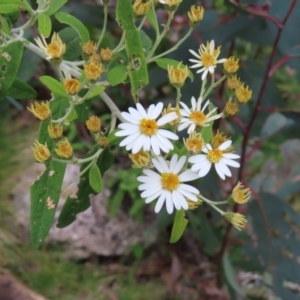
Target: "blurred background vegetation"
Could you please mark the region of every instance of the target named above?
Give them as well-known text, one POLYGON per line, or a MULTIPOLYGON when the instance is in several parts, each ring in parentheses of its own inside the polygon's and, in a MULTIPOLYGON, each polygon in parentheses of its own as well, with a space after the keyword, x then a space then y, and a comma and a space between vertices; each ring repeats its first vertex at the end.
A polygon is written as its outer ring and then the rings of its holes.
MULTIPOLYGON (((187 63, 190 56, 188 49, 197 49, 200 43, 214 39, 217 45, 222 45, 221 57, 235 56, 240 59, 239 77, 253 89, 253 99, 231 120, 223 120, 217 124, 218 128, 233 138, 238 153, 245 151, 243 172, 221 183, 213 172, 200 181, 200 190, 205 196, 215 200, 223 200, 234 185, 237 177, 250 186, 253 194, 253 200, 238 211, 247 215, 249 223, 245 231, 239 232, 233 230, 207 205, 188 213, 189 225, 182 239, 175 246, 168 243, 173 218, 163 211, 155 217, 145 207, 137 192, 136 169, 129 173, 130 163, 124 152, 114 158, 114 167, 106 176, 106 184, 111 193, 106 199, 109 214, 108 223, 121 210, 139 226, 149 220, 145 233, 155 232, 155 238, 150 242, 134 243, 122 254, 109 253, 102 255, 91 253, 83 258, 67 258, 64 243, 46 243, 41 250, 33 250, 29 245, 28 229, 21 228, 16 222, 20 208, 13 205, 16 185, 22 178, 27 176, 33 161, 30 148, 38 130, 38 123, 26 108, 34 99, 20 100, 7 97, 0 101, 0 192, 2 196, 0 202, 0 291, 2 278, 9 272, 29 288, 49 299, 61 300, 76 299, 94 300, 201 299, 272 299, 295 300, 300 298, 300 243, 299 239, 300 143, 299 137, 300 121, 300 67, 299 2, 290 0, 184 0, 180 6, 166 39, 159 48, 161 52, 171 47, 188 29, 187 12, 192 4, 205 6, 205 18, 185 43, 168 57, 187 63), (258 112, 248 133, 241 131, 252 120, 254 111, 258 112), (246 138, 247 148, 242 146, 246 138)), ((18 76, 36 89, 40 100, 51 98, 49 93, 37 78, 44 74, 56 76, 53 67, 26 49, 18 76)), ((99 35, 103 19, 101 0, 69 0, 63 10, 79 18, 88 28, 95 41, 99 35)), ((152 63, 149 67, 150 83, 143 90, 141 101, 147 106, 158 101, 174 103, 175 91, 168 83, 167 72, 152 63)), ((79 154, 91 149, 91 138, 83 124, 69 126, 68 137, 79 154)), ((115 21, 115 1, 110 1, 108 29, 103 46, 116 47, 122 32, 115 21)), ((68 60, 80 57, 80 47, 76 41, 76 33, 64 28, 53 20, 54 28, 68 45, 68 60)), ((107 90, 122 111, 133 103, 128 84, 107 90)), ((195 76, 195 80, 182 88, 183 101, 189 103, 191 97, 198 93, 200 77, 195 76)), ((92 111, 104 120, 109 111, 99 97, 92 101, 92 111)), ((217 106, 222 107, 227 101, 226 89, 222 86, 209 97, 217 106)), ((165 23, 168 14, 160 5, 157 11, 160 23, 165 23)), ((154 32, 146 21, 143 30, 150 38, 154 39, 154 32)), ((26 32, 26 38, 33 39, 38 33, 34 27, 26 32)), ((17 22, 24 22, 27 14, 21 13, 17 22)))

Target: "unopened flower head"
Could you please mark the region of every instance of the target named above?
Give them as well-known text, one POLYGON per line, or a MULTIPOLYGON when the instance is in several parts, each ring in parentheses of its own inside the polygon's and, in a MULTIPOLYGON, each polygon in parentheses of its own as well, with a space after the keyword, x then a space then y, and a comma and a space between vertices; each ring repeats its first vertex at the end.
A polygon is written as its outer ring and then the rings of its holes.
POLYGON ((200 97, 197 102, 194 96, 191 99, 192 108, 190 110, 188 107, 185 103, 181 102, 180 101, 180 105, 184 108, 181 111, 182 118, 180 123, 181 123, 178 127, 178 131, 184 130, 184 129, 188 127, 188 132, 189 134, 193 132, 196 128, 200 130, 203 127, 209 126, 210 122, 219 118, 223 115, 219 114, 215 114, 217 108, 212 109, 212 110, 207 113, 204 112, 207 107, 208 107, 210 102, 208 99, 206 102, 201 109, 202 102, 202 98, 200 97))
POLYGON ((96 53, 93 53, 89 58, 89 63, 92 65, 98 65, 100 61, 100 55, 96 53))
POLYGON ((137 178, 138 181, 142 183, 138 188, 142 192, 140 197, 145 198, 145 202, 149 203, 158 198, 155 208, 155 212, 158 213, 161 209, 165 202, 166 204, 167 213, 171 214, 174 209, 178 210, 182 209, 187 210, 189 207, 186 198, 191 201, 198 202, 199 190, 190 185, 184 183, 198 178, 197 174, 188 169, 182 172, 181 171, 185 164, 187 157, 183 156, 179 158, 177 154, 174 154, 171 159, 170 163, 166 162, 164 158, 160 156, 152 159, 153 164, 159 173, 153 171, 149 169, 143 170, 144 175, 137 178))
POLYGON ((235 204, 235 203, 239 204, 243 204, 249 201, 249 200, 251 196, 251 192, 249 188, 244 188, 243 184, 240 182, 239 181, 233 190, 231 195, 229 196, 228 201, 231 204, 235 204))
POLYGON ((233 160, 241 157, 238 154, 228 153, 225 151, 231 146, 232 142, 231 140, 228 140, 215 149, 209 144, 202 148, 202 152, 206 154, 200 154, 189 157, 189 162, 193 164, 191 170, 197 172, 198 172, 199 177, 203 177, 210 171, 212 164, 214 164, 216 171, 221 179, 225 180, 225 176, 231 177, 231 172, 228 166, 234 167, 236 168, 241 167, 239 163, 233 160))
POLYGON ((144 168, 149 166, 150 158, 150 153, 147 151, 140 150, 140 151, 134 154, 129 154, 129 158, 130 158, 133 164, 133 167, 138 168, 144 168))
POLYGON ((94 53, 95 53, 96 49, 97 48, 95 43, 93 41, 89 41, 85 43, 84 43, 82 47, 83 58, 86 60, 89 59, 90 56, 94 53))
POLYGON ((111 49, 107 47, 108 48, 101 48, 100 53, 100 58, 103 63, 104 64, 108 64, 112 59, 114 55, 113 49, 112 51, 111 49))
POLYGON ((44 36, 42 35, 41 34, 41 38, 35 38, 35 40, 38 46, 48 55, 47 58, 49 60, 54 60, 58 62, 61 62, 63 54, 65 53, 66 49, 66 44, 63 43, 58 34, 59 33, 54 33, 52 37, 51 42, 52 43, 48 44, 47 43, 44 36))
POLYGON ((163 4, 167 9, 167 10, 171 11, 175 10, 178 6, 183 0, 159 0, 159 2, 163 4))
POLYGON ((87 79, 91 81, 92 82, 96 82, 99 78, 100 76, 105 70, 104 66, 101 64, 85 64, 84 67, 84 71, 87 79))
POLYGON ((73 78, 69 78, 64 81, 64 85, 65 89, 68 94, 73 95, 78 93, 80 89, 80 81, 77 79, 73 78))
MULTIPOLYGON (((218 130, 216 134, 215 134, 211 140, 211 144, 214 149, 218 148, 220 145, 229 140, 229 139, 224 133, 220 133, 219 130, 218 130)), ((233 146, 231 146, 228 148, 223 152, 232 152, 233 148, 233 146)))
POLYGON ((204 8, 200 6, 198 6, 192 5, 189 12, 188 11, 188 15, 191 27, 194 27, 198 25, 203 18, 204 12, 204 8))
POLYGON ((100 136, 97 140, 97 144, 98 144, 100 148, 104 148, 108 146, 109 145, 109 141, 107 137, 105 136, 100 136))
POLYGON ((235 60, 233 56, 232 56, 225 61, 223 65, 224 67, 224 73, 228 75, 230 75, 236 73, 239 68, 239 59, 235 60))
POLYGON ((231 117, 237 114, 239 110, 239 106, 236 102, 230 101, 228 101, 225 106, 223 112, 224 116, 227 117, 231 117))
POLYGON ((169 123, 177 118, 177 114, 174 112, 169 113, 156 120, 161 113, 163 108, 163 102, 150 105, 147 112, 140 103, 136 103, 136 109, 131 107, 129 109, 129 113, 125 112, 121 113, 126 122, 122 123, 118 126, 121 130, 115 133, 116 136, 127 137, 121 141, 120 145, 121 147, 126 146, 126 150, 131 150, 133 154, 134 154, 141 150, 148 151, 152 150, 155 155, 160 155, 161 150, 167 153, 174 148, 173 144, 168 139, 177 140, 178 136, 170 131, 159 128, 168 123, 169 123))
POLYGON ((191 199, 186 198, 188 204, 189 210, 194 210, 198 208, 199 206, 203 204, 203 199, 202 201, 199 197, 198 200, 199 201, 195 202, 190 200, 191 199))
POLYGON ((139 18, 145 15, 146 15, 149 10, 151 6, 151 0, 147 1, 143 0, 135 0, 134 5, 133 3, 133 8, 134 16, 137 18, 139 18))
POLYGON ((67 158, 67 159, 73 156, 73 149, 71 145, 67 139, 68 138, 65 138, 57 143, 57 148, 54 149, 58 156, 65 158, 67 158))
POLYGON ((42 120, 46 120, 51 116, 51 112, 49 104, 49 102, 38 102, 36 100, 34 104, 31 104, 31 107, 27 109, 32 112, 38 119, 42 120))
POLYGON ((60 124, 49 124, 48 127, 48 133, 51 138, 55 140, 56 139, 58 139, 62 137, 63 133, 63 126, 60 124))
POLYGON ((93 133, 98 133, 100 131, 101 127, 101 119, 99 117, 95 116, 90 116, 88 120, 86 121, 86 125, 89 131, 93 133))
POLYGON ((230 76, 227 80, 227 86, 229 90, 234 91, 239 87, 243 84, 242 83, 239 78, 238 79, 236 75, 232 76, 230 76))
POLYGON ((184 144, 189 152, 194 153, 194 154, 200 152, 202 148, 203 148, 205 144, 201 133, 192 132, 187 139, 184 139, 184 144))
POLYGON ((190 67, 193 68, 199 68, 201 69, 196 72, 199 73, 203 73, 202 76, 202 80, 204 80, 207 76, 208 72, 212 74, 215 70, 217 63, 223 63, 227 60, 225 59, 218 59, 221 50, 221 46, 215 48, 215 43, 213 39, 211 42, 207 42, 206 46, 202 43, 199 48, 197 53, 193 50, 189 49, 190 53, 194 55, 197 59, 190 59, 188 60, 194 63, 196 63, 190 67))
POLYGON ((34 143, 34 147, 32 147, 33 152, 36 160, 37 161, 42 163, 50 159, 51 158, 51 154, 48 148, 46 142, 45 145, 44 145, 40 143, 36 140, 34 143))
POLYGON ((189 71, 187 66, 183 67, 183 69, 180 65, 182 64, 180 62, 177 67, 171 66, 173 65, 168 65, 168 75, 170 83, 176 88, 181 87, 184 85, 185 81, 189 74, 189 71))
POLYGON ((252 90, 247 86, 248 87, 244 87, 244 85, 242 85, 238 88, 237 88, 235 92, 236 96, 237 99, 240 104, 244 104, 248 102, 252 96, 252 90))
POLYGON ((246 224, 247 224, 247 220, 244 215, 238 213, 228 212, 224 214, 224 216, 226 220, 232 224, 236 229, 240 230, 244 228, 245 228, 246 224))
POLYGON ((168 123, 172 126, 174 126, 178 125, 181 119, 181 114, 180 110, 179 105, 175 105, 177 106, 174 108, 170 105, 172 104, 168 104, 167 108, 162 111, 162 114, 163 116, 169 113, 174 112, 177 114, 177 118, 173 120, 170 122, 168 123))

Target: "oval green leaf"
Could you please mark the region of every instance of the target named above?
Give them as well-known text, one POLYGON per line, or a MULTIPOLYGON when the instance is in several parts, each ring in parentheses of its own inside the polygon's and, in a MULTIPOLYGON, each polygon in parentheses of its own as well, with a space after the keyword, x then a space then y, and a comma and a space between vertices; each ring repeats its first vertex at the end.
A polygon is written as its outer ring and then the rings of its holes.
POLYGON ((69 96, 66 92, 64 87, 62 83, 61 83, 55 79, 49 76, 42 76, 39 78, 41 82, 49 88, 53 94, 58 96, 65 97, 69 98, 69 96))
POLYGON ((38 18, 38 29, 39 33, 45 37, 49 37, 51 33, 52 29, 52 23, 50 17, 46 14, 40 14, 38 18))
POLYGON ((114 68, 110 69, 107 75, 107 81, 113 86, 115 86, 125 81, 127 76, 127 70, 126 66, 118 66, 114 68))
POLYGON ((27 100, 28 99, 36 98, 37 94, 37 92, 30 86, 24 82, 17 78, 15 78, 12 84, 8 90, 7 92, 7 96, 13 97, 13 98, 22 100, 25 99, 27 100))
POLYGON ((51 3, 50 7, 47 11, 46 14, 50 16, 59 10, 63 5, 67 3, 68 0, 52 0, 51 3))
POLYGON ((55 18, 61 23, 67 24, 68 25, 75 29, 78 33, 83 43, 87 42, 90 38, 89 33, 87 29, 81 21, 69 14, 63 12, 59 12, 55 14, 55 18))
POLYGON ((103 86, 97 86, 93 88, 92 88, 88 94, 86 98, 86 100, 93 98, 97 96, 99 96, 99 94, 105 90, 105 87, 103 86))
POLYGON ((91 167, 89 171, 89 181, 90 185, 93 189, 95 192, 99 193, 102 191, 103 187, 103 185, 101 173, 96 163, 94 163, 91 167))
POLYGON ((188 221, 185 217, 185 211, 182 209, 176 211, 175 217, 172 229, 170 240, 169 242, 172 243, 176 243, 181 237, 188 223, 188 221))

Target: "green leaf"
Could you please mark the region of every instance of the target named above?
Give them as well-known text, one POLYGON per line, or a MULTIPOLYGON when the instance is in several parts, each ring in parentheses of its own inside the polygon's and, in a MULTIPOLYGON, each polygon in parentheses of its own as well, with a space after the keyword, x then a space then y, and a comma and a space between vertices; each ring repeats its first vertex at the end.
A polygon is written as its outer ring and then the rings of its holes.
POLYGON ((120 66, 127 66, 128 62, 128 58, 125 50, 124 50, 117 53, 116 54, 113 58, 111 62, 110 62, 108 67, 108 71, 115 67, 120 66))
MULTIPOLYGON (((85 173, 80 179, 77 195, 73 198, 69 197, 68 198, 64 205, 60 215, 58 221, 57 227, 62 228, 67 226, 74 222, 77 214, 84 211, 89 208, 90 204, 90 195, 96 194, 90 185, 89 180, 89 176, 85 173)), ((99 168, 102 175, 103 176, 106 171, 111 167, 114 157, 113 153, 107 148, 105 148, 98 159, 97 164, 99 168)), ((99 149, 98 147, 94 147, 92 151, 88 153, 86 157, 88 157, 96 153, 99 149)), ((80 170, 84 170, 88 166, 89 162, 82 164, 80 170)))
POLYGON ((125 33, 125 46, 129 62, 128 66, 127 68, 131 84, 131 92, 133 97, 136 102, 138 101, 138 90, 149 82, 146 60, 144 54, 139 32, 135 26, 133 12, 132 4, 131 0, 123 0, 117 2, 116 12, 117 18, 118 23, 123 29, 125 33))
POLYGON ((50 17, 46 14, 40 14, 38 18, 38 30, 41 36, 42 35, 46 37, 49 37, 51 33, 52 29, 52 23, 50 17))
MULTIPOLYGON (((81 39, 77 32, 71 27, 67 27, 59 31, 59 35, 62 40, 66 45, 66 51, 63 57, 66 60, 72 61, 76 59, 81 55, 82 51, 80 44, 81 43, 81 39)), ((84 72, 81 73, 84 74, 84 72)))
POLYGON ((52 15, 60 9, 63 5, 67 3, 68 0, 53 0, 51 1, 51 5, 50 7, 47 11, 46 14, 50 16, 52 15))
POLYGON ((107 81, 113 86, 115 86, 125 81, 127 76, 127 67, 123 66, 117 66, 117 67, 110 69, 107 74, 107 81))
POLYGON ((116 129, 115 130, 111 132, 108 136, 109 145, 113 145, 120 142, 121 138, 121 137, 116 136, 115 133, 120 130, 116 129))
POLYGON ((39 78, 42 83, 47 86, 48 89, 55 95, 63 97, 70 98, 70 97, 66 92, 64 87, 62 83, 61 83, 55 79, 49 76, 42 76, 39 78))
POLYGON ((55 18, 61 23, 67 24, 68 25, 75 29, 79 35, 83 43, 87 42, 90 39, 89 32, 81 21, 69 14, 63 12, 59 12, 55 14, 55 18))
MULTIPOLYGON (((213 127, 213 121, 209 122, 209 125, 202 128, 201 133, 205 143, 209 143, 211 140, 213 136, 212 125, 213 127)), ((211 102, 209 105, 209 111, 213 110, 215 107, 211 102)), ((217 113, 216 112, 211 115, 212 116, 213 116, 217 113)))
POLYGON ((86 100, 91 99, 97 96, 105 90, 105 87, 103 86, 95 86, 97 87, 93 87, 88 94, 88 97, 87 95, 86 100))
POLYGON ((6 95, 12 97, 16 99, 22 99, 20 100, 27 99, 25 100, 35 98, 37 97, 37 92, 30 86, 24 82, 17 78, 15 78, 12 84, 8 90, 6 95))
POLYGON ((64 123, 65 125, 69 125, 70 123, 71 122, 77 119, 78 117, 77 113, 75 109, 72 109, 72 110, 68 117, 67 118, 64 123))
MULTIPOLYGON (((159 58, 155 60, 155 63, 160 67, 166 70, 168 70, 168 65, 176 67, 178 66, 180 62, 172 59, 166 58, 159 58)), ((189 75, 189 76, 192 81, 194 80, 194 76, 190 69, 188 67, 189 75)), ((182 68, 185 67, 187 66, 181 63, 182 68)))
POLYGON ((94 163, 91 167, 89 171, 89 181, 90 185, 93 189, 95 192, 99 193, 102 191, 103 187, 102 177, 99 169, 97 165, 97 164, 94 163))
POLYGON ((179 240, 183 233, 188 223, 188 221, 185 217, 185 211, 182 209, 176 211, 175 217, 173 225, 170 239, 170 243, 175 243, 179 240))
MULTIPOLYGON (((62 183, 65 171, 66 165, 51 160, 46 163, 46 169, 43 173, 32 185, 30 190, 31 192, 31 206, 30 217, 31 241, 32 247, 36 249, 40 247, 45 239, 51 227, 54 218, 55 212, 60 196, 62 183)), ((50 108, 55 119, 63 116, 69 104, 62 98, 56 98, 50 102, 50 108)), ((41 122, 38 139, 40 143, 44 144, 46 143, 51 153, 54 153, 54 149, 56 146, 49 136, 47 130, 48 122, 41 122)))
POLYGON ((10 28, 11 30, 9 23, 8 23, 6 18, 4 17, 0 17, 1 24, 1 28, 4 33, 9 34, 10 32, 10 28))
POLYGON ((227 252, 225 252, 223 256, 222 262, 223 268, 224 273, 226 277, 228 283, 235 291, 237 293, 245 299, 246 296, 245 293, 240 287, 237 282, 235 278, 235 274, 234 269, 230 260, 227 252))
MULTIPOLYGON (((15 78, 22 58, 23 50, 23 46, 22 42, 14 42, 2 48, 0 48, 0 99, 2 99, 6 94, 6 93, 14 81, 15 78)), ((1 7, 0 10, 1 12, 1 7)))
POLYGON ((8 14, 16 12, 18 12, 20 8, 20 6, 24 7, 24 3, 20 0, 13 0, 9 1, 5 0, 1 0, 0 7, 0 13, 3 14, 8 14))
POLYGON ((154 30, 155 30, 157 36, 158 34, 159 36, 159 29, 157 19, 156 13, 152 5, 146 15, 147 18, 154 30))
POLYGON ((262 139, 266 139, 270 137, 282 129, 287 125, 288 120, 285 116, 280 113, 274 113, 270 115, 269 115, 264 124, 261 130, 261 131, 260 135, 262 139))
POLYGON ((91 100, 85 100, 83 103, 75 106, 75 110, 77 113, 78 118, 77 121, 79 123, 85 123, 86 119, 87 120, 90 110, 91 104, 91 100))
POLYGON ((146 56, 149 53, 152 47, 153 43, 149 36, 142 30, 139 31, 140 36, 143 49, 143 50, 146 56))

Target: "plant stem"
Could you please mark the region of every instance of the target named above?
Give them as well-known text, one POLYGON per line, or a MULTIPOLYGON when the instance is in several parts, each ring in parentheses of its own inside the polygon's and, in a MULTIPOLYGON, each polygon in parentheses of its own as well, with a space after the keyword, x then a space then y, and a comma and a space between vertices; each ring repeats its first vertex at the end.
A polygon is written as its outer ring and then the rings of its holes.
POLYGON ((73 102, 70 102, 70 107, 68 109, 66 114, 64 114, 66 115, 56 120, 52 120, 49 122, 54 123, 63 123, 68 117, 71 113, 75 105, 73 102))
POLYGON ((103 92, 99 94, 101 95, 100 96, 109 108, 111 110, 112 114, 115 114, 118 119, 122 122, 126 122, 126 121, 122 116, 120 111, 117 106, 116 106, 111 98, 104 92, 103 92))
POLYGON ((216 82, 214 82, 214 74, 212 74, 212 81, 210 86, 204 94, 202 98, 204 99, 202 100, 206 99, 212 90, 225 80, 228 77, 225 75, 224 74, 222 78, 221 78, 216 82))
POLYGON ((108 4, 104 4, 104 19, 103 26, 101 34, 97 43, 97 48, 99 47, 103 39, 106 29, 107 25, 108 13, 108 4))
POLYGON ((178 105, 181 97, 181 88, 179 87, 176 88, 177 94, 176 101, 176 105, 178 105))

